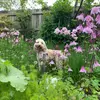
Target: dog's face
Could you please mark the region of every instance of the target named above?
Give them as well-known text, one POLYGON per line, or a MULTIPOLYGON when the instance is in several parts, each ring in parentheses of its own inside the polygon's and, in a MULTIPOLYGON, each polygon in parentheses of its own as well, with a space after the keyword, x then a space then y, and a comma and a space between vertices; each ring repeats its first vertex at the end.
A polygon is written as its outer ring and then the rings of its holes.
POLYGON ((39 52, 44 51, 42 52, 46 51, 47 48, 45 43, 44 40, 43 40, 39 38, 39 39, 36 40, 34 44, 34 48, 36 52, 39 52))

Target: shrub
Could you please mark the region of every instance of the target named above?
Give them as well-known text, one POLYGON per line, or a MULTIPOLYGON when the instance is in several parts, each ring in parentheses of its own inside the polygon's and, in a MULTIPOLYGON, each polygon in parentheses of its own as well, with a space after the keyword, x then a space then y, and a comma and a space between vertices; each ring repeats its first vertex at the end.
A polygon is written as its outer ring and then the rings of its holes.
POLYGON ((0 17, 0 32, 6 27, 11 28, 13 24, 13 22, 11 21, 7 15, 3 15, 1 16, 0 17))
POLYGON ((15 20, 19 23, 20 27, 19 25, 20 29, 19 29, 21 34, 24 35, 25 38, 32 38, 33 34, 35 37, 34 32, 34 30, 31 26, 31 15, 32 17, 31 11, 27 10, 23 10, 19 12, 17 12, 16 16, 17 14, 17 19, 15 20))
POLYGON ((42 35, 45 40, 49 40, 53 42, 55 44, 61 44, 64 42, 61 42, 65 40, 63 36, 57 36, 54 34, 52 33, 54 33, 54 29, 58 27, 61 28, 62 28, 62 26, 69 28, 67 29, 72 29, 70 28, 74 27, 75 20, 73 20, 71 19, 72 7, 70 4, 72 4, 68 1, 70 0, 57 0, 51 9, 51 11, 49 12, 44 13, 44 21, 42 25, 41 26, 40 34, 42 35))

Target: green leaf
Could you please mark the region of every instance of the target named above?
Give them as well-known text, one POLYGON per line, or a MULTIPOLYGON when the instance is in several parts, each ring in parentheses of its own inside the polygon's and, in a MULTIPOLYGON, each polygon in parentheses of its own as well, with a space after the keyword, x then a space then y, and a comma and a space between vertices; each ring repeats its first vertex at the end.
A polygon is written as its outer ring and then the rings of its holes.
MULTIPOLYGON (((2 72, 0 72, 0 81, 3 82, 10 82, 10 85, 16 89, 18 91, 23 92, 26 88, 27 83, 28 85, 27 79, 21 71, 16 68, 12 66, 13 65, 8 62, 8 61, 6 63, 6 61, 1 63, 3 63, 3 66, 8 66, 6 67, 8 71, 7 74, 5 74, 2 72)), ((0 60, 1 60, 1 59, 0 58, 0 60)), ((1 66, 0 65, 0 67, 1 67, 1 66)))

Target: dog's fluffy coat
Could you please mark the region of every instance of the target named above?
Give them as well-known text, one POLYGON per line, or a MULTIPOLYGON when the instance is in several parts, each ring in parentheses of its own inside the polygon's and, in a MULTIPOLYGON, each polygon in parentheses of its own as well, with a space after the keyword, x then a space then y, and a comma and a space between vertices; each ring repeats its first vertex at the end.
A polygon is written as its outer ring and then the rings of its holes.
POLYGON ((48 65, 50 61, 53 60, 54 61, 57 68, 60 69, 63 67, 62 60, 60 57, 61 56, 64 54, 60 51, 62 50, 56 50, 48 49, 44 41, 45 40, 43 40, 39 38, 39 39, 36 40, 34 44, 34 50, 36 51, 37 55, 37 59, 39 67, 39 69, 40 71, 42 67, 45 71, 46 65, 47 63, 48 65))

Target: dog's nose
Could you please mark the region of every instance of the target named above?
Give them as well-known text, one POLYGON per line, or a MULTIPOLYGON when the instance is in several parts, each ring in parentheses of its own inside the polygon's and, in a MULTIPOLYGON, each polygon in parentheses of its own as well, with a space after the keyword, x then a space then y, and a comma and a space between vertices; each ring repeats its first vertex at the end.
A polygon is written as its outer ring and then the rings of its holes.
POLYGON ((36 45, 36 47, 40 47, 40 45, 36 45))

